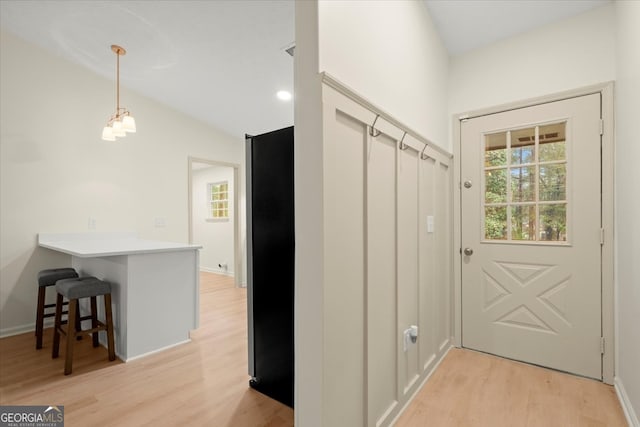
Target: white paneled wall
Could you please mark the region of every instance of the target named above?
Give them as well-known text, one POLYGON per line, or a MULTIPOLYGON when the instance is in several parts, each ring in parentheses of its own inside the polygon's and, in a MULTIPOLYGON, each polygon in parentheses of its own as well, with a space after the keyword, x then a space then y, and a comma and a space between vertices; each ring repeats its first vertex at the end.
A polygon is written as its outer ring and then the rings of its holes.
POLYGON ((324 248, 325 302, 324 345, 325 371, 323 392, 324 426, 385 426, 391 423, 449 348, 451 335, 451 188, 450 155, 425 145, 421 140, 381 117, 377 119, 375 127, 371 127, 377 115, 373 108, 334 82, 323 86, 324 169, 330 172, 324 175, 324 248), (418 342, 404 349, 404 331, 412 325, 418 325, 418 342))

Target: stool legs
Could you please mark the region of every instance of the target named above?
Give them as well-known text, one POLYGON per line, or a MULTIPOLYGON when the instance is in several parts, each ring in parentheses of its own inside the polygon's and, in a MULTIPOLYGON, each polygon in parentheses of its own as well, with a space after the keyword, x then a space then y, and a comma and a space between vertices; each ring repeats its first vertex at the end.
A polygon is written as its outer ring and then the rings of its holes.
POLYGON ((108 348, 109 360, 111 361, 115 360, 114 330, 113 325, 112 309, 111 298, 111 294, 104 294, 105 312, 105 318, 107 330, 108 348))
POLYGON ((36 349, 42 349, 42 343, 44 316, 44 309, 46 292, 46 288, 42 286, 38 288, 37 312, 36 319, 36 329, 35 333, 36 337, 36 349))
POLYGON ((74 343, 76 336, 77 332, 75 326, 73 327, 70 325, 76 325, 78 299, 70 299, 68 311, 69 311, 68 317, 66 346, 65 363, 64 374, 67 375, 71 374, 72 370, 73 352, 74 347, 74 343))
MULTIPOLYGON (((36 323, 36 327, 35 331, 36 341, 36 349, 41 349, 43 346, 44 320, 45 318, 55 316, 55 313, 45 313, 46 309, 54 307, 57 304, 45 304, 47 287, 42 286, 38 288, 36 323)), ((76 330, 81 330, 81 320, 79 304, 76 309, 76 321, 75 319, 76 330)), ((67 311, 62 311, 61 315, 67 314, 67 311)), ((68 304, 68 302, 62 302, 63 306, 68 304)), ((78 340, 82 339, 82 336, 77 336, 78 340)), ((58 311, 56 306, 56 312, 58 311)))
MULTIPOLYGON (((91 310, 91 319, 92 329, 96 329, 98 327, 97 310, 97 305, 96 296, 90 298, 91 310)), ((99 346, 99 331, 95 331, 97 332, 92 333, 93 345, 94 348, 99 346)))
POLYGON ((56 307, 54 325, 54 333, 52 351, 52 358, 57 358, 59 354, 60 332, 62 312, 62 308, 63 296, 58 293, 56 301, 56 307))
MULTIPOLYGON (((80 326, 75 327, 70 325, 77 325, 79 317, 78 308, 79 303, 77 299, 70 299, 68 309, 67 325, 66 332, 61 330, 62 322, 61 318, 62 314, 63 296, 58 293, 56 303, 56 308, 52 354, 52 358, 56 358, 59 356, 60 338, 61 331, 66 334, 66 347, 64 375, 72 374, 73 350, 76 337, 83 333, 80 326)), ((111 294, 104 294, 106 325, 101 323, 97 317, 97 300, 95 296, 90 297, 92 330, 84 332, 92 332, 93 347, 99 347, 99 331, 106 329, 107 335, 108 353, 110 362, 116 359, 115 353, 113 319, 111 305, 111 294)))

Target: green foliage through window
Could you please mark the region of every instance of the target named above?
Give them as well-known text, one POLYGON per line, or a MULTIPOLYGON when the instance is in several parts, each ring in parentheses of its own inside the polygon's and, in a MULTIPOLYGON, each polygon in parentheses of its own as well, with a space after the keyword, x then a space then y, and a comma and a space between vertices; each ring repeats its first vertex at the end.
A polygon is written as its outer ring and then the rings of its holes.
POLYGON ((567 241, 567 168, 565 132, 566 122, 485 135, 484 166, 484 210, 485 240, 544 241, 567 241))

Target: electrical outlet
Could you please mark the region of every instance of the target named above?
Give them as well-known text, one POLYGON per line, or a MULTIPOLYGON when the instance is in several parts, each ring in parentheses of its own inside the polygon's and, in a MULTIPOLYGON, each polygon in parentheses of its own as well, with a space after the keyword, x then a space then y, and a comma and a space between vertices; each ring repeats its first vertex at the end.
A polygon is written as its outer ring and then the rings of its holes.
POLYGON ((96 228, 96 219, 91 217, 89 217, 88 222, 88 229, 91 230, 95 230, 96 228))
POLYGON ((154 219, 154 223, 156 228, 164 228, 166 225, 166 221, 164 217, 157 217, 154 219))

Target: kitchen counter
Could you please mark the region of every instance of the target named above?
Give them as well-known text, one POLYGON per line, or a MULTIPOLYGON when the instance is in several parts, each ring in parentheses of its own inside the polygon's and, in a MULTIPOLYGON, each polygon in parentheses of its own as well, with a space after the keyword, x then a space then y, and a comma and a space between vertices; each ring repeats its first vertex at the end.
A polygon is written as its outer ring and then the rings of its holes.
MULTIPOLYGON (((86 233, 39 233, 38 240, 41 247, 71 255, 71 264, 81 276, 93 276, 111 283, 117 355, 125 362, 190 341, 190 331, 199 327, 199 250, 202 246, 140 239, 133 232, 122 232, 106 233, 90 232, 86 233)), ((99 317, 104 318, 100 309, 99 317)))
POLYGON ((105 256, 126 255, 146 253, 171 252, 198 249, 202 246, 159 241, 145 240, 137 238, 135 233, 40 233, 39 238, 39 246, 83 258, 105 256))

